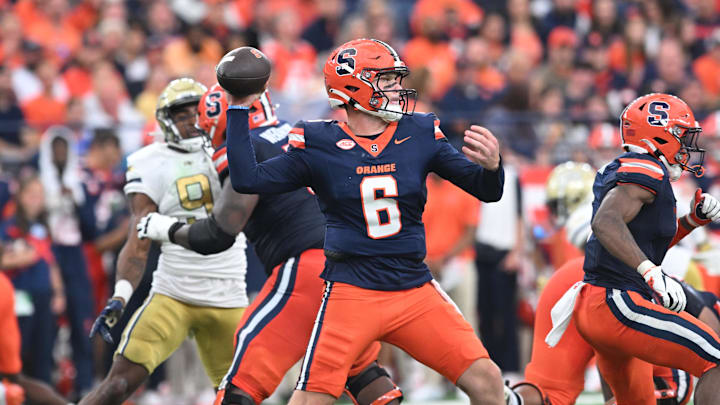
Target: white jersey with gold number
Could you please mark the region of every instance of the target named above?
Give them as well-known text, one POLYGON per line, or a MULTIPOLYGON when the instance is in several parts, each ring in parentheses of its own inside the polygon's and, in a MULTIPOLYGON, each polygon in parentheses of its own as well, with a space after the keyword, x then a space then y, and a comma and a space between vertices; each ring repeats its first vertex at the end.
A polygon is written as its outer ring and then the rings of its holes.
MULTIPOLYGON (((141 193, 146 195, 157 205, 159 214, 175 217, 185 222, 191 222, 208 217, 212 210, 214 202, 220 195, 221 186, 209 153, 203 150, 187 153, 174 150, 162 143, 153 143, 129 155, 124 194, 141 193)), ((247 265, 245 253, 246 241, 244 234, 240 233, 234 245, 226 251, 210 255, 202 255, 172 243, 163 243, 157 269, 153 276, 153 290, 190 304, 227 308, 248 306, 245 279, 247 265)))

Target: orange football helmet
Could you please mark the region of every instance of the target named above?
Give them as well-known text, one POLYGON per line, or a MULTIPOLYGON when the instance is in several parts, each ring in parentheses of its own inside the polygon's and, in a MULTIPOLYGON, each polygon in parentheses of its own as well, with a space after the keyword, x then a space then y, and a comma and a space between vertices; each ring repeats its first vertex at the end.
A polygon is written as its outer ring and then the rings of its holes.
POLYGON ((278 124, 279 120, 276 115, 275 108, 276 106, 272 104, 268 90, 265 90, 258 99, 254 101, 249 110, 249 125, 250 129, 278 124))
MULTIPOLYGON (((219 84, 215 84, 201 97, 198 107, 198 118, 197 123, 198 127, 207 133, 211 140, 213 147, 217 148, 225 141, 226 119, 226 113, 228 106, 226 95, 224 90, 219 84)), ((250 129, 265 126, 274 125, 278 123, 278 119, 275 113, 275 106, 272 105, 267 89, 250 107, 249 112, 249 125, 250 129)))
POLYGON ((697 139, 702 131, 689 106, 681 99, 672 95, 657 93, 652 93, 637 98, 627 106, 621 115, 620 130, 624 149, 631 151, 640 149, 654 155, 666 165, 673 179, 678 179, 683 170, 690 171, 698 177, 702 176, 704 170, 702 166, 705 151, 697 146, 697 139))
POLYGON ((381 41, 373 39, 358 39, 345 43, 332 52, 325 64, 324 71, 325 84, 331 106, 335 108, 347 105, 369 114, 377 116, 387 121, 397 121, 404 115, 413 115, 417 96, 417 92, 412 89, 381 89, 378 83, 381 76, 388 74, 396 74, 400 85, 403 78, 410 74, 409 70, 393 48, 381 41))
POLYGON ((199 101, 198 106, 198 118, 197 123, 198 127, 204 131, 211 140, 213 147, 217 148, 224 142, 226 125, 226 113, 228 104, 224 89, 219 84, 215 84, 208 89, 203 95, 199 101))

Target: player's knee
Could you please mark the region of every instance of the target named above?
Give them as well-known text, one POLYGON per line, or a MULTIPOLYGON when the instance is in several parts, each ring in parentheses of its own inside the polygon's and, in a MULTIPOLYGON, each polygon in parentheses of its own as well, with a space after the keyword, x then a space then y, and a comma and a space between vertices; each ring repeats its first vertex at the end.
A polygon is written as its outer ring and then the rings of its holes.
POLYGON ((490 359, 484 358, 475 361, 461 376, 457 381, 457 385, 472 398, 498 397, 503 395, 503 387, 501 371, 497 365, 490 359))
POLYGON ((694 404, 699 405, 704 405, 717 404, 720 399, 720 390, 716 390, 719 385, 720 387, 720 366, 717 366, 707 371, 701 376, 696 385, 694 397, 694 404))
POLYGON ((104 391, 104 396, 109 403, 121 403, 131 394, 130 385, 128 381, 125 377, 121 376, 111 376, 106 380, 107 382, 104 391))
POLYGON ((346 390, 353 401, 360 405, 375 405, 398 404, 402 401, 403 397, 402 391, 398 388, 390 378, 388 373, 381 367, 374 363, 359 374, 348 378, 346 382, 346 390))

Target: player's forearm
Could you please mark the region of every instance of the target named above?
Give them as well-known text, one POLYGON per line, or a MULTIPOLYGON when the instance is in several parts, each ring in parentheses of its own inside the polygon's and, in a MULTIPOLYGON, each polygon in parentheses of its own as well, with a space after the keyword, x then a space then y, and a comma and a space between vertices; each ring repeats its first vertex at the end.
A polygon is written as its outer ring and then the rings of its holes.
POLYGON ((219 253, 228 249, 235 243, 237 233, 229 234, 221 229, 214 217, 209 217, 194 222, 192 225, 184 225, 174 230, 171 227, 169 235, 171 242, 182 246, 197 253, 205 255, 219 253))
POLYGON ((687 216, 684 216, 677 219, 677 229, 676 233, 669 246, 669 248, 675 245, 686 236, 696 228, 696 227, 688 222, 687 216))
POLYGON ((646 255, 640 249, 626 224, 620 215, 615 215, 606 211, 602 212, 598 211, 591 225, 593 232, 598 240, 606 250, 615 257, 632 268, 637 268, 638 265, 647 259, 646 255))
POLYGON ((234 191, 231 185, 225 184, 221 191, 221 196, 218 201, 213 210, 213 215, 219 227, 223 232, 233 236, 237 235, 244 229, 258 202, 258 196, 253 194, 241 194, 234 191))
POLYGON ((486 202, 495 202, 500 200, 503 194, 504 183, 505 181, 504 170, 501 162, 497 170, 492 171, 484 168, 470 161, 463 155, 458 152, 448 144, 445 144, 435 157, 434 171, 439 175, 480 200, 486 202))
POLYGON ((227 149, 228 169, 230 173, 230 178, 233 189, 239 193, 248 193, 255 192, 257 180, 257 161, 249 134, 248 109, 228 109, 227 114, 227 149))
POLYGON ((258 201, 258 196, 254 195, 236 193, 228 184, 222 188, 221 197, 215 207, 212 216, 196 221, 191 225, 184 225, 176 230, 170 229, 170 238, 172 242, 201 254, 215 254, 229 249, 235 242, 236 237, 246 225, 258 201))
POLYGON ((128 241, 119 253, 117 265, 116 282, 122 280, 126 280, 131 284, 133 291, 137 288, 144 274, 148 254, 150 246, 150 241, 140 241, 135 238, 128 241))

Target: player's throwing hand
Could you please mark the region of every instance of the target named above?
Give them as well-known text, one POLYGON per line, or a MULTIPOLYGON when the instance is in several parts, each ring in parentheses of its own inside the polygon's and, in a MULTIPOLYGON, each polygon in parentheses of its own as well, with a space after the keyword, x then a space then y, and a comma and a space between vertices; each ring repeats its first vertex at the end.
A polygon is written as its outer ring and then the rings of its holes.
POLYGON ((234 106, 232 105, 239 106, 250 107, 254 102, 256 100, 263 94, 264 90, 263 92, 252 94, 242 97, 238 97, 231 95, 233 94, 225 90, 226 97, 228 101, 228 106, 234 106))
POLYGON ((496 170, 499 166, 500 160, 499 147, 499 143, 489 129, 476 125, 472 125, 468 131, 466 129, 464 138, 465 146, 461 149, 468 157, 472 161, 489 170, 496 170))

